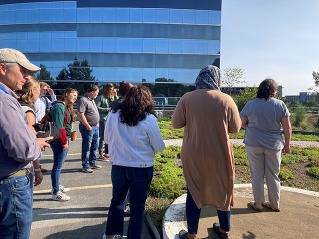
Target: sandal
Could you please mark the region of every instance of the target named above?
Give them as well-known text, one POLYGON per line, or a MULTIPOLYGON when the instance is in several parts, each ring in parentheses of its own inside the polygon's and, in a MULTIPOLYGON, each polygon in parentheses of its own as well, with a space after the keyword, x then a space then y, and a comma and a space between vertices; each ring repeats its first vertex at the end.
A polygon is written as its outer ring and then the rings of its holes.
POLYGON ((262 208, 258 208, 256 205, 256 202, 252 201, 247 204, 247 205, 253 209, 258 212, 261 212, 262 210, 262 208))
POLYGON ((214 231, 218 234, 221 239, 228 239, 229 237, 228 238, 228 233, 225 233, 220 230, 220 226, 219 223, 214 223, 213 226, 214 231))
POLYGON ((276 212, 280 212, 281 211, 280 208, 276 208, 272 206, 270 202, 265 202, 261 204, 263 205, 263 206, 268 208, 276 212))
POLYGON ((179 233, 179 239, 188 239, 187 234, 189 233, 187 231, 183 230, 182 229, 179 233))

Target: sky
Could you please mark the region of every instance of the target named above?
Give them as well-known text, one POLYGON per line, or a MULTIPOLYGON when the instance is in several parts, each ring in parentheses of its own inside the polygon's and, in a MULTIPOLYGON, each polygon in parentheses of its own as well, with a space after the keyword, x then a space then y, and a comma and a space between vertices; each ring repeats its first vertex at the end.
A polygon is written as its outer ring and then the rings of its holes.
POLYGON ((290 95, 298 95, 300 92, 305 91, 314 86, 314 80, 312 76, 313 71, 319 72, 319 0, 223 0, 222 5, 221 67, 221 69, 228 68, 242 68, 245 72, 245 79, 246 83, 239 84, 235 86, 258 86, 265 78, 270 77, 274 79, 278 84, 283 86, 283 96, 290 95))

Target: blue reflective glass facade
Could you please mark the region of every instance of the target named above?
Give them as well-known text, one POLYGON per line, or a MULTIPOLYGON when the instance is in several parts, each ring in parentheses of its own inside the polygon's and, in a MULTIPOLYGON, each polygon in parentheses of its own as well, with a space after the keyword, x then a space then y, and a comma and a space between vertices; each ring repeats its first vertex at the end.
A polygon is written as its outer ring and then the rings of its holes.
POLYGON ((143 78, 150 82, 158 78, 167 78, 182 82, 193 82, 199 71, 203 66, 215 62, 219 62, 220 54, 221 24, 221 0, 111 0, 97 1, 89 0, 67 1, 57 1, 39 0, 35 1, 17 0, 0 0, 0 46, 14 48, 24 52, 34 63, 45 65, 53 77, 57 76, 61 69, 71 63, 76 56, 80 60, 87 59, 93 70, 93 74, 98 80, 116 82, 124 80, 134 82, 141 82, 143 78))

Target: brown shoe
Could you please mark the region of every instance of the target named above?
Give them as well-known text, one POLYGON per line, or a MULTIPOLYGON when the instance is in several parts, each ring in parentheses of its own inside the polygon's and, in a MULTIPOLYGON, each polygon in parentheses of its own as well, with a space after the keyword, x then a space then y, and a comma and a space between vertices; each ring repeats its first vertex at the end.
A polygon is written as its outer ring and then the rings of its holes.
POLYGON ((41 166, 43 165, 40 165, 39 168, 40 168, 42 173, 48 172, 49 171, 41 166))
POLYGON ((106 158, 104 154, 103 157, 101 154, 100 157, 98 159, 101 161, 105 162, 109 162, 109 160, 107 156, 106 158))

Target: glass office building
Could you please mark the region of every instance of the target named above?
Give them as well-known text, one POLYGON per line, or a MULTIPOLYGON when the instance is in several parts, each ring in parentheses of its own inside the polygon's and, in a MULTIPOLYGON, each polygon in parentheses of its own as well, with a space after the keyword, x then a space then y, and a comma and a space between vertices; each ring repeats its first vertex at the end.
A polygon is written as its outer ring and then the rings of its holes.
POLYGON ((31 61, 38 65, 43 64, 55 79, 62 68, 73 62, 75 57, 79 60, 88 60, 90 66, 93 70, 93 75, 100 81, 118 82, 123 80, 134 82, 141 82, 143 78, 148 82, 152 82, 157 78, 163 78, 172 79, 179 82, 194 82, 199 70, 206 65, 215 62, 218 66, 220 55, 221 21, 221 0, 84 0, 70 1, 38 0, 34 1, 20 0, 0 0, 0 47, 15 48, 25 53, 31 61))

